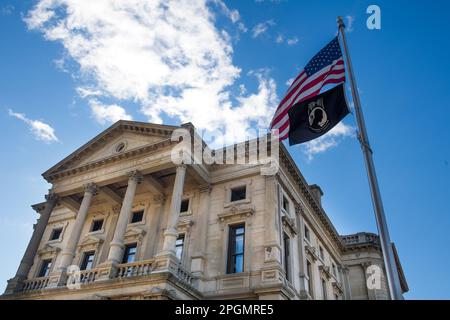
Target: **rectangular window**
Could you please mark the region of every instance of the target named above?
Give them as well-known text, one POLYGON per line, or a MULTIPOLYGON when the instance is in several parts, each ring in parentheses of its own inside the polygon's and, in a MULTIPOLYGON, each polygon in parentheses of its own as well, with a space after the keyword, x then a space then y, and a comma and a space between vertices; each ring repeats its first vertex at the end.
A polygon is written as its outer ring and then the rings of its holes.
POLYGON ((288 199, 284 196, 283 197, 282 204, 283 210, 287 213, 289 213, 289 203, 288 199))
POLYGON ((137 249, 137 245, 136 243, 132 243, 125 246, 125 248, 122 263, 130 263, 135 261, 137 249))
POLYGON ((323 300, 327 300, 327 289, 326 282, 323 278, 322 281, 322 286, 323 300))
POLYGON ((320 245, 319 248, 319 255, 322 260, 324 260, 324 251, 322 247, 320 245))
POLYGON ((56 228, 52 230, 51 235, 49 240, 58 240, 60 237, 63 229, 61 228, 56 228))
POLYGON ((227 273, 231 274, 232 273, 236 273, 243 272, 244 268, 244 253, 245 231, 245 225, 237 225, 235 226, 230 226, 229 231, 228 252, 227 273))
POLYGON ((232 202, 241 200, 246 199, 246 186, 239 186, 241 187, 232 188, 231 191, 231 197, 230 201, 232 202))
POLYGON ((90 252, 85 252, 83 255, 83 259, 81 264, 80 266, 80 270, 88 270, 92 269, 94 261, 95 252, 93 251, 88 251, 90 252))
POLYGON ((284 252, 284 268, 287 281, 288 280, 290 280, 290 272, 289 268, 290 254, 290 239, 289 237, 285 232, 283 236, 284 252))
POLYGON ((180 260, 181 260, 183 253, 184 241, 185 237, 184 234, 179 234, 178 237, 176 241, 176 257, 180 260))
POLYGON ((306 268, 308 279, 308 283, 307 281, 308 287, 308 291, 311 297, 313 296, 313 283, 312 268, 311 264, 308 260, 307 262, 307 268, 306 268))
POLYGON ((102 219, 97 219, 99 220, 95 220, 92 222, 91 231, 91 232, 100 231, 102 228, 104 220, 102 219))
POLYGON ((134 223, 141 222, 143 219, 144 210, 140 210, 140 211, 133 212, 132 215, 131 219, 131 223, 134 223))
POLYGON ((180 212, 180 213, 187 212, 189 208, 189 199, 185 199, 181 201, 180 212))
POLYGON ((334 263, 332 263, 332 273, 336 278, 337 273, 336 275, 336 267, 334 263))
POLYGON ((48 260, 43 260, 41 266, 38 276, 39 277, 45 277, 49 276, 52 264, 52 259, 46 259, 48 260))
POLYGON ((309 241, 311 240, 310 237, 310 232, 309 228, 305 225, 304 227, 304 231, 305 235, 304 235, 307 240, 309 241))

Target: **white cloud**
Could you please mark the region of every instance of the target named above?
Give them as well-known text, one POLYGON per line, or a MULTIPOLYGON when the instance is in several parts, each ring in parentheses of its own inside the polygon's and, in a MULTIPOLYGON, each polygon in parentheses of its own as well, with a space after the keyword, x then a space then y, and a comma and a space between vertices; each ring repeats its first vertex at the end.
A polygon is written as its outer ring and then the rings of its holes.
POLYGON ((284 41, 284 36, 282 34, 278 34, 278 35, 275 40, 277 44, 278 43, 283 43, 284 41))
POLYGON ((14 12, 15 8, 13 5, 9 4, 0 7, 0 15, 1 15, 5 16, 10 15, 14 12))
POLYGON ((353 16, 347 15, 346 18, 347 21, 346 26, 346 31, 348 32, 352 32, 354 30, 353 26, 354 20, 355 22, 355 17, 353 16))
POLYGON ((53 128, 49 125, 38 120, 34 120, 27 118, 25 114, 13 112, 12 110, 9 110, 9 115, 20 120, 24 122, 29 126, 30 130, 34 136, 37 140, 41 140, 47 142, 54 142, 59 141, 55 134, 53 128))
MULTIPOLYGON (((80 1, 72 0, 39 0, 25 18, 28 28, 42 32, 47 40, 60 42, 66 50, 64 57, 73 59, 80 68, 72 71, 79 82, 77 86, 80 96, 89 99, 95 96, 95 103, 90 104, 98 121, 108 121, 128 115, 120 105, 138 106, 140 112, 147 116, 149 121, 161 123, 165 115, 181 122, 191 121, 197 128, 210 130, 221 129, 230 130, 229 137, 239 130, 269 123, 275 107, 276 88, 273 80, 268 77, 267 73, 255 74, 259 84, 257 92, 247 92, 241 89, 237 96, 233 95, 232 86, 238 86, 241 70, 232 61, 233 49, 229 34, 215 25, 215 16, 207 0, 192 1, 186 0, 113 0, 80 1), (107 99, 116 105, 104 106, 103 99, 107 99)), ((229 19, 236 24, 241 21, 237 11, 229 10, 229 19)))
POLYGON ((299 39, 296 37, 292 37, 294 38, 287 39, 287 44, 290 45, 294 45, 298 43, 299 39))
POLYGON ((132 118, 130 115, 126 113, 125 109, 118 105, 114 104, 106 105, 92 98, 89 102, 93 116, 100 124, 113 123, 119 120, 131 120, 132 118))
POLYGON ((346 125, 342 122, 340 122, 332 129, 326 134, 303 145, 303 151, 309 160, 312 160, 315 155, 321 153, 325 152, 331 148, 336 147, 343 138, 347 137, 351 137, 355 135, 355 128, 351 126, 346 125))
POLYGON ((266 32, 270 27, 275 25, 274 21, 272 20, 269 20, 259 23, 253 27, 252 32, 252 37, 255 38, 259 37, 260 36, 266 32))

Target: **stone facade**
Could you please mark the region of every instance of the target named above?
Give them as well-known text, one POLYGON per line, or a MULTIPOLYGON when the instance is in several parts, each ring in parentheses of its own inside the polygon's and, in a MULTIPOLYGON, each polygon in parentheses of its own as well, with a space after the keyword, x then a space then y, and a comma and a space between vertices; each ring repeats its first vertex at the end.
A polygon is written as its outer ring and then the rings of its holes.
MULTIPOLYGON (((283 145, 279 149, 279 171, 274 175, 261 175, 261 164, 173 164, 170 152, 176 143, 171 140, 172 132, 180 127, 127 121, 119 121, 43 174, 52 187, 44 202, 32 206, 40 215, 28 246, 15 276, 10 280, 2 299, 385 299, 389 296, 383 271, 379 289, 367 289, 368 267, 375 264, 383 270, 383 261, 377 235, 364 233, 340 237, 322 208, 320 198, 323 194, 319 187, 308 185, 283 145), (230 250, 236 225, 244 229, 241 254, 238 259, 230 250), (233 199, 235 191, 240 190, 241 198, 233 199), (82 271, 72 273, 72 267, 81 267, 82 271), (231 259, 234 264, 235 272, 230 270, 231 259)), ((397 257, 402 283, 406 292, 407 286, 397 257)), ((191 124, 182 126, 194 132, 191 124)))

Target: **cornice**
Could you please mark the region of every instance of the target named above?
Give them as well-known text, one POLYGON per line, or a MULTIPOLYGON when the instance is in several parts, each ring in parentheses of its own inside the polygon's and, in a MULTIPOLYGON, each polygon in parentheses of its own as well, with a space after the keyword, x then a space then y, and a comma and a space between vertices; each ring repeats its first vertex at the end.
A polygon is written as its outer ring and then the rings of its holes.
POLYGON ((46 171, 42 175, 47 181, 51 181, 54 174, 68 170, 68 167, 96 148, 105 144, 105 142, 115 135, 117 131, 126 132, 137 132, 145 135, 159 136, 165 138, 170 137, 173 131, 180 127, 176 126, 152 124, 143 122, 120 120, 102 132, 82 146, 68 156, 46 171))
POLYGON ((148 144, 144 146, 129 150, 125 152, 107 157, 94 161, 85 164, 80 166, 56 172, 50 175, 43 177, 49 182, 51 182, 61 178, 73 175, 91 170, 100 168, 100 167, 125 159, 127 159, 156 150, 162 148, 172 145, 178 142, 172 142, 171 139, 166 139, 159 142, 148 144))
POLYGON ((338 233, 332 224, 325 212, 320 206, 309 189, 309 187, 301 173, 284 145, 280 142, 280 163, 286 167, 287 171, 294 180, 297 186, 299 187, 301 195, 306 199, 306 203, 309 207, 317 216, 324 227, 329 233, 334 241, 338 246, 341 251, 344 251, 345 247, 338 233))

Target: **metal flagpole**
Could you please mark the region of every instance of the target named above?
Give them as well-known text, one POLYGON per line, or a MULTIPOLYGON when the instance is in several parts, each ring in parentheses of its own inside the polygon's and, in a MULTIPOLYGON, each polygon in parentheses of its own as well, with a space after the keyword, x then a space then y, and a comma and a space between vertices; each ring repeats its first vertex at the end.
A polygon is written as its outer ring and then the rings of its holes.
POLYGON ((386 271, 388 283, 391 299, 395 300, 399 300, 403 299, 398 273, 394 258, 392 246, 389 235, 386 219, 384 212, 382 201, 372 156, 372 150, 370 146, 367 133, 358 92, 345 37, 345 26, 343 22, 342 17, 338 17, 338 26, 342 41, 344 53, 346 57, 347 69, 349 76, 355 111, 355 114, 359 130, 358 137, 363 152, 371 193, 381 244, 386 271))

